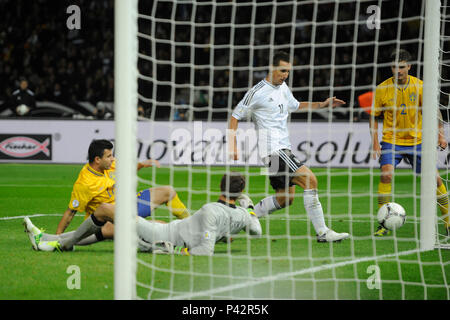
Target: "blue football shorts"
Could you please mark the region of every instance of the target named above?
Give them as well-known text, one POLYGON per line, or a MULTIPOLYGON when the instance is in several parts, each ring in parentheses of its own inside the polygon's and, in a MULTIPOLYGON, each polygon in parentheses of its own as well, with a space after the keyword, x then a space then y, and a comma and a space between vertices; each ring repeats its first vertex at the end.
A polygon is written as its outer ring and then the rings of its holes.
POLYGON ((137 193, 137 206, 138 216, 145 218, 151 215, 151 211, 150 200, 151 200, 150 189, 146 189, 137 193))
POLYGON ((403 159, 407 163, 411 165, 418 175, 421 171, 421 156, 422 146, 421 144, 410 146, 395 145, 390 143, 385 142, 381 142, 381 148, 380 167, 386 164, 392 164, 395 168, 403 159))

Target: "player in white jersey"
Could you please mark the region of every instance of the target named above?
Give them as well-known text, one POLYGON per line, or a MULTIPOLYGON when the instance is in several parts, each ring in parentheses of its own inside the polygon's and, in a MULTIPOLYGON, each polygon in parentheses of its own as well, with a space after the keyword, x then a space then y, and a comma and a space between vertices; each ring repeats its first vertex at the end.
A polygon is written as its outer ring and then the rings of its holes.
POLYGON ((138 217, 137 230, 138 237, 140 238, 139 247, 140 251, 148 251, 156 253, 173 253, 185 255, 213 255, 216 242, 233 234, 236 234, 245 229, 251 235, 261 235, 262 229, 258 218, 253 211, 253 204, 249 198, 241 193, 245 186, 245 180, 240 174, 234 173, 223 176, 220 185, 222 194, 217 202, 208 203, 188 218, 177 221, 173 221, 167 224, 155 222, 138 217), (246 204, 247 208, 236 205, 236 200, 243 199, 246 204))
POLYGON ((251 117, 258 132, 258 139, 259 155, 269 169, 271 186, 276 191, 276 195, 265 198, 255 205, 254 210, 258 217, 262 217, 293 203, 296 184, 304 189, 304 207, 314 226, 318 242, 331 242, 343 240, 349 237, 349 233, 337 233, 327 227, 325 223, 321 204, 318 198, 318 180, 312 171, 292 154, 288 130, 288 118, 290 113, 302 109, 317 109, 330 106, 335 107, 346 103, 335 97, 329 98, 322 102, 300 102, 295 98, 285 82, 292 67, 289 55, 281 51, 275 54, 268 75, 246 93, 244 97, 238 104, 232 114, 229 124, 229 138, 231 155, 234 160, 238 160, 236 137, 236 132, 238 125, 238 121, 251 117))

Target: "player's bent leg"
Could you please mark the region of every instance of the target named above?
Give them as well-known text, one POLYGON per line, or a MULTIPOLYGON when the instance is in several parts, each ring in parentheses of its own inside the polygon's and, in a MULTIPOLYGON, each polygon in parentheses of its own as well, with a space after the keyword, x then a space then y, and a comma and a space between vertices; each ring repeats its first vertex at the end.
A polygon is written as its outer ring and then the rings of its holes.
POLYGON ((42 251, 69 251, 73 250, 74 245, 78 243, 82 240, 98 232, 105 225, 106 221, 99 221, 100 217, 105 217, 113 211, 114 211, 114 205, 108 204, 103 204, 98 207, 94 214, 90 215, 90 217, 83 221, 83 222, 75 231, 70 237, 62 239, 58 241, 41 241, 38 245, 38 249, 42 251), (100 214, 96 218, 96 213, 100 214))
POLYGON ((186 207, 183 203, 179 198, 175 189, 171 186, 165 186, 161 187, 150 188, 152 203, 155 209, 162 204, 166 204, 169 209, 173 215, 179 219, 187 218, 190 214, 186 207))
POLYGON ((306 165, 302 165, 294 174, 294 176, 291 181, 305 190, 317 189, 318 187, 318 183, 317 179, 315 175, 306 165))
POLYGON ((265 198, 259 201, 254 207, 254 211, 256 215, 260 218, 268 215, 272 213, 277 210, 284 208, 278 203, 277 196, 273 195, 265 198))
POLYGON ((284 208, 292 205, 295 197, 295 186, 292 186, 287 189, 277 189, 276 192, 276 199, 281 208, 284 208))
POLYGON ((114 221, 115 205, 110 203, 101 203, 97 208, 93 214, 98 221, 102 223, 110 222, 113 223, 114 221))
POLYGON ((101 237, 104 239, 114 239, 114 224, 109 222, 107 222, 101 229, 101 237))
POLYGON ((152 210, 151 201, 151 189, 146 189, 139 192, 138 191, 137 198, 137 212, 138 216, 145 218, 151 215, 152 210))

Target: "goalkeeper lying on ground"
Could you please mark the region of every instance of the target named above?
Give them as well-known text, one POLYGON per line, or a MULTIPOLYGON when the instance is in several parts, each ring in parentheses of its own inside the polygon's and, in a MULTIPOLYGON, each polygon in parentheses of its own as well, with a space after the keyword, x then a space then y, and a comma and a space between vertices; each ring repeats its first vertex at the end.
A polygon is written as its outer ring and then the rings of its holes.
POLYGON ((245 186, 245 180, 240 174, 232 173, 231 175, 223 175, 220 186, 222 194, 217 202, 207 203, 193 215, 183 220, 176 220, 166 224, 155 222, 138 217, 137 232, 140 240, 139 245, 139 250, 156 253, 160 253, 190 255, 213 255, 214 251, 215 243, 232 234, 237 234, 244 229, 252 235, 261 235, 262 231, 259 220, 253 211, 253 204, 249 197, 241 193, 245 186), (236 200, 238 200, 241 206, 236 206, 236 200))

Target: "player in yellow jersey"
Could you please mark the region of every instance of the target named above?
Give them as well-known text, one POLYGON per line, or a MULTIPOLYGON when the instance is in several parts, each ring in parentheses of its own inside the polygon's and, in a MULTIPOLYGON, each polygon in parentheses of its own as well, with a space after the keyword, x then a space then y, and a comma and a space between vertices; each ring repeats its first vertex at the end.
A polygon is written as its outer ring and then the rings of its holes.
MULTIPOLYGON (((405 49, 391 53, 391 69, 393 76, 377 86, 370 122, 373 158, 380 157, 381 176, 378 188, 378 208, 391 200, 391 186, 394 169, 402 159, 411 164, 417 173, 421 172, 422 115, 422 107, 434 107, 432 106, 422 106, 423 81, 413 76, 409 75, 411 56, 405 49), (378 139, 378 123, 374 118, 383 115, 383 128, 381 145, 378 139)), ((437 196, 440 210, 444 217, 447 233, 449 229, 448 204, 448 196, 446 187, 437 173, 437 196)), ((438 144, 441 149, 445 149, 447 145, 442 124, 442 117, 439 112, 440 118, 438 144)), ((387 235, 389 231, 380 225, 374 235, 379 236, 387 235)))
MULTIPOLYGON (((107 140, 95 140, 90 144, 88 153, 89 161, 82 169, 73 187, 70 201, 67 209, 58 225, 56 235, 42 233, 38 233, 40 238, 35 240, 32 231, 34 227, 29 219, 25 218, 24 224, 32 242, 33 248, 37 249, 37 245, 39 241, 50 241, 62 238, 67 238, 73 235, 74 231, 69 233, 63 233, 77 212, 86 212, 85 220, 93 216, 96 211, 101 211, 102 204, 115 204, 115 160, 112 152, 113 144, 107 140)), ((163 186, 143 190, 138 193, 138 215, 145 218, 151 215, 152 210, 165 203, 176 217, 181 219, 190 216, 186 208, 179 198, 172 186, 163 186)), ((107 223, 94 234, 78 243, 84 245, 94 243, 106 239, 113 239, 114 227, 112 223, 107 223)), ((159 162, 155 160, 148 160, 138 163, 137 170, 154 165, 159 166, 159 162)))

